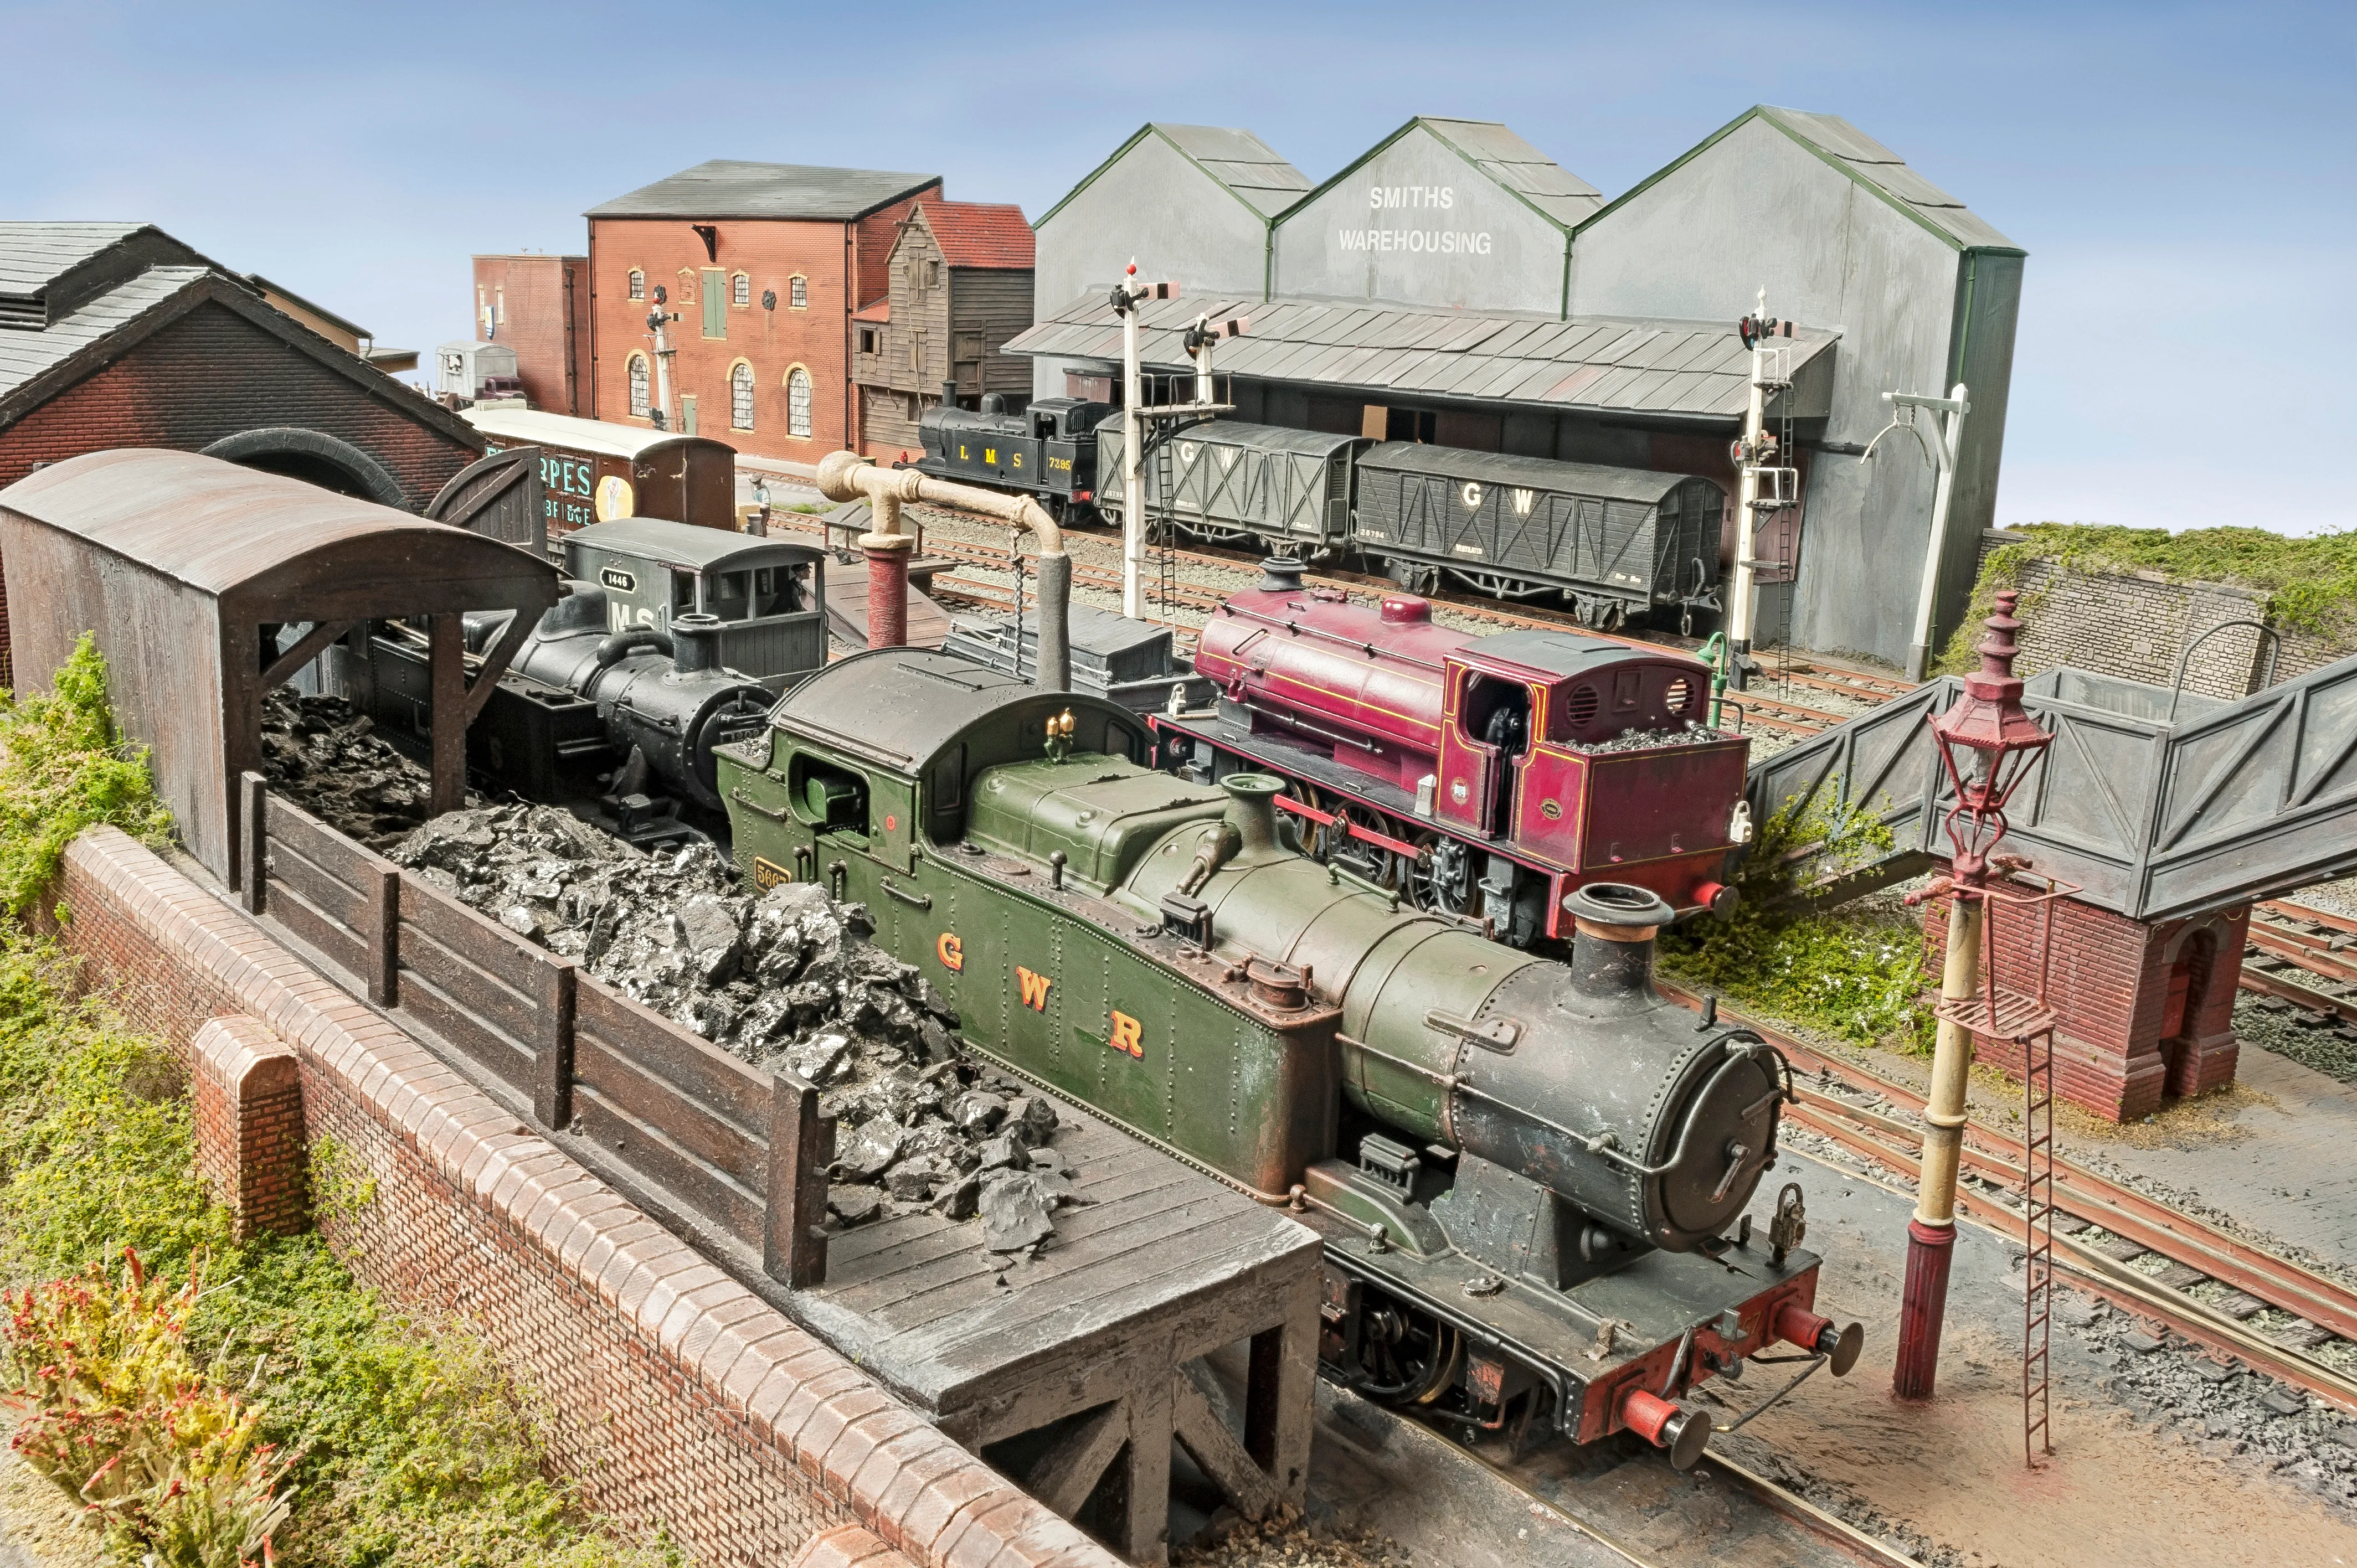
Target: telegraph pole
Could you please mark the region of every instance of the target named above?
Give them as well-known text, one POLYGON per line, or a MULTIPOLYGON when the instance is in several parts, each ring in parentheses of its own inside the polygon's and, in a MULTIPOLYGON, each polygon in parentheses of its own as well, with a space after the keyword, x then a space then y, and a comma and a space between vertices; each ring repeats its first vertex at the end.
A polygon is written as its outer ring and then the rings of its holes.
POLYGON ((1179 298, 1179 285, 1174 282, 1140 284, 1135 260, 1127 265, 1124 280, 1112 290, 1111 304, 1124 323, 1124 371, 1122 417, 1123 452, 1123 615, 1135 619, 1145 619, 1146 505, 1140 491, 1141 475, 1140 453, 1142 424, 1137 411, 1143 398, 1137 309, 1145 301, 1179 298))

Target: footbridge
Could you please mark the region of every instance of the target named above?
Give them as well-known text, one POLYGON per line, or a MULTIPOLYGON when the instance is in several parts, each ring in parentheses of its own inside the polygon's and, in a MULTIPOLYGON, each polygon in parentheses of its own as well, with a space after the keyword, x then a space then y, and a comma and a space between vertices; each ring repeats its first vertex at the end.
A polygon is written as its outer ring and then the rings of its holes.
MULTIPOLYGON (((2357 870, 2357 658, 2351 658, 2233 702, 2062 667, 2028 680, 2023 704, 2056 738, 2008 815, 2008 845, 2032 861, 2036 874, 2081 886, 2080 900, 2147 924, 2220 910, 2357 870)), ((1831 863, 1823 842, 1795 845, 1794 855, 1820 863, 1802 881, 1823 907, 1927 870, 1944 847, 1940 826, 1953 802, 1927 722, 1957 699, 1959 680, 1941 678, 1753 766, 1748 789, 1756 821, 1785 809, 1827 823, 1858 809, 1890 829, 1889 850, 1831 863)))

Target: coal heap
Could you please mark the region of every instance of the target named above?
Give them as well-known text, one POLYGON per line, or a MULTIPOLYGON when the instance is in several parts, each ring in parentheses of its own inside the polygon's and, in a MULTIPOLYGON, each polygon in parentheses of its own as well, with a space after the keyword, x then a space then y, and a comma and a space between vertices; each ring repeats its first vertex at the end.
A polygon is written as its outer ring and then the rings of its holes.
POLYGON ((740 892, 732 867, 708 842, 645 854, 553 807, 510 805, 449 813, 418 828, 389 856, 475 908, 740 1058, 761 1067, 787 1066, 819 1087, 823 1112, 837 1117, 837 1150, 828 1201, 836 1222, 846 1227, 928 1207, 953 1220, 980 1219, 984 1247, 995 1253, 1035 1253, 1052 1234, 1055 1209, 1081 1200, 1069 1181, 1073 1166, 1053 1145, 1060 1123, 1053 1102, 973 1060, 957 1034, 959 1017, 920 972, 869 943, 875 924, 864 905, 837 903, 813 884, 784 884, 757 897, 740 892))
POLYGON ((261 744, 264 773, 273 789, 372 850, 382 854, 425 822, 430 811, 430 774, 374 733, 374 722, 341 696, 303 695, 284 685, 266 693, 263 705, 261 744))

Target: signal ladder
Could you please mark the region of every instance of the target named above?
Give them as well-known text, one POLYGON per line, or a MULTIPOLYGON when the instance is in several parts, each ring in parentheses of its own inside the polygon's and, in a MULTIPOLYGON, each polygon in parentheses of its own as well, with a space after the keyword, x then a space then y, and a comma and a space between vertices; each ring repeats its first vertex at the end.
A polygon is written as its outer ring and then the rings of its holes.
MULTIPOLYGON (((1800 511, 1799 471, 1796 464, 1791 396, 1792 382, 1789 347, 1762 346, 1757 383, 1770 403, 1779 410, 1772 422, 1778 461, 1773 465, 1754 465, 1759 489, 1753 506, 1754 577, 1755 585, 1789 584, 1794 580, 1800 511)), ((1792 593, 1779 593, 1773 628, 1762 627, 1754 632, 1754 650, 1771 644, 1777 651, 1773 677, 1782 697, 1792 698, 1792 593)))

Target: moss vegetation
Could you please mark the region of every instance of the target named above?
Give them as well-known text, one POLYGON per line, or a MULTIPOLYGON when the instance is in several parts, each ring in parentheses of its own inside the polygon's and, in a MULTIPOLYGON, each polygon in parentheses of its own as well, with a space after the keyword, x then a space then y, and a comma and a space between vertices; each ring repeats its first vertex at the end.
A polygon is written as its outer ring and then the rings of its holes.
MULTIPOLYGON (((409 1316, 359 1283, 316 1234, 240 1242, 196 1174, 192 1112, 178 1062, 161 1043, 129 1030, 101 999, 81 993, 70 959, 13 922, 0 921, 0 1273, 12 1291, 0 1371, 34 1406, 19 1452, 93 1509, 119 1561, 183 1568, 231 1568, 258 1560, 265 1533, 275 1563, 342 1568, 651 1568, 676 1554, 618 1539, 584 1510, 571 1484, 550 1477, 528 1403, 467 1326, 409 1316)), ((56 773, 91 763, 145 770, 118 746, 103 712, 103 668, 94 655, 56 696, 11 707, 1 723, 11 754, 0 777, 0 865, 44 886, 57 861, 32 801, 55 801, 90 820, 161 832, 150 788, 117 771, 107 787, 77 791, 56 773)), ((374 1187, 344 1150, 317 1149, 315 1209, 349 1220, 375 1202, 374 1187)))
MULTIPOLYGON (((2268 618, 2283 628, 2330 637, 2350 632, 2357 603, 2357 530, 2297 539, 2251 527, 2224 527, 2172 533, 2165 530, 2044 522, 2022 526, 2027 540, 1999 548, 1985 561, 1968 614, 1943 650, 1935 673, 1959 673, 1978 667, 1972 650, 1998 589, 2021 586, 2027 566, 2040 560, 2076 573, 2124 575, 2141 571, 2157 572, 2173 581, 2231 583, 2266 595, 2268 618)), ((2024 608, 2035 612, 2035 600, 2024 599, 2024 608)))
POLYGON ((144 747, 131 747, 121 736, 108 702, 106 663, 88 632, 56 674, 51 692, 21 701, 0 689, 0 901, 11 915, 22 915, 36 903, 54 880, 68 844, 85 828, 102 822, 114 824, 154 846, 168 839, 171 815, 156 795, 144 747))
POLYGON ((1923 937, 1918 922, 1888 900, 1869 899, 1822 912, 1811 907, 1797 881, 1804 866, 1812 876, 1835 877, 1875 858, 1891 844, 1889 831, 1863 808, 1835 813, 1781 811, 1764 825, 1737 875, 1738 904, 1727 918, 1692 923, 1663 933, 1659 960, 1665 973, 1692 986, 1718 991, 1742 1005, 1782 1022, 1854 1044, 1929 1050, 1933 1023, 1924 994, 1923 937))

